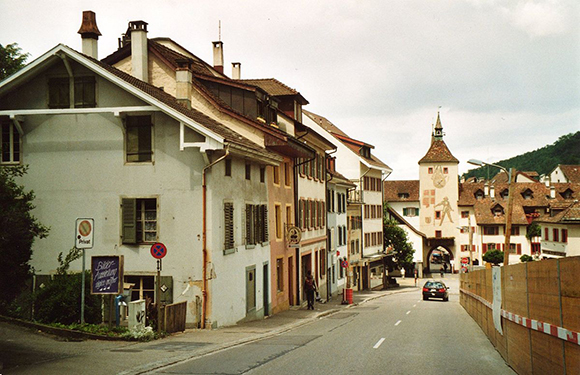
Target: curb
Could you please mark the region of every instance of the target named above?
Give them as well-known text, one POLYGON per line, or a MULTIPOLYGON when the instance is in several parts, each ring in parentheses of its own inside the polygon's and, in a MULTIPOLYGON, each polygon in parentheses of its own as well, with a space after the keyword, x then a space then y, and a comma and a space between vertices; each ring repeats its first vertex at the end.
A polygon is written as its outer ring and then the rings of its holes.
POLYGON ((106 336, 88 333, 64 328, 60 328, 47 325, 4 316, 0 316, 0 321, 2 321, 37 330, 46 333, 70 339, 81 340, 85 340, 89 339, 93 340, 116 341, 120 341, 133 342, 122 337, 112 336, 106 336))

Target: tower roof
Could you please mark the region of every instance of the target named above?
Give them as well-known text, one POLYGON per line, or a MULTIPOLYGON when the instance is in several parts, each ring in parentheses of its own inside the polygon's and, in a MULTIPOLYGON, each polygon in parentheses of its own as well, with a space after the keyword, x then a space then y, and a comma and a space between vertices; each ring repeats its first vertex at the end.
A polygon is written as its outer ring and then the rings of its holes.
POLYGON ((440 116, 439 112, 438 112, 436 124, 434 130, 432 134, 431 145, 428 151, 424 157, 419 161, 419 164, 424 163, 434 162, 438 162, 459 163, 458 159, 455 158, 451 153, 443 140, 443 128, 441 123, 440 116))

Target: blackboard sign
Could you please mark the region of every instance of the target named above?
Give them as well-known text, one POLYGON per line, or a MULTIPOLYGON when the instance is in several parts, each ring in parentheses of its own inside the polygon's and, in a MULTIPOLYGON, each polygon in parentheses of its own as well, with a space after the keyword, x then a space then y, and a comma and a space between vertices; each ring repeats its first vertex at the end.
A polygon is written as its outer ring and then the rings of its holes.
POLYGON ((122 294, 123 272, 123 256, 93 256, 91 259, 91 294, 122 294))

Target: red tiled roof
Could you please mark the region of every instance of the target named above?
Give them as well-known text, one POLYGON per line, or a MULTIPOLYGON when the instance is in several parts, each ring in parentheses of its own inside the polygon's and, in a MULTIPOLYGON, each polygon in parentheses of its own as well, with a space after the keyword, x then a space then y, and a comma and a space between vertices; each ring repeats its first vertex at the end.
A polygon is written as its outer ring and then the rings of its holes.
POLYGON ((318 124, 324 129, 328 132, 334 135, 339 135, 344 137, 348 137, 349 136, 345 133, 326 118, 322 116, 313 113, 309 111, 303 109, 303 113, 305 114, 318 124))
POLYGON ((455 158, 451 153, 443 140, 433 140, 433 141, 427 153, 418 163, 445 162, 459 163, 458 159, 455 158))
POLYGON ((416 201, 420 201, 419 194, 419 180, 395 180, 391 181, 387 180, 383 182, 384 198, 385 202, 395 202, 416 201), (408 199, 400 196, 408 194, 408 199))
POLYGON ((161 89, 153 86, 130 75, 108 64, 84 55, 84 56, 124 81, 130 84, 193 120, 213 132, 223 137, 226 142, 243 146, 266 157, 273 158, 277 158, 276 154, 269 151, 223 125, 194 109, 189 109, 178 102, 176 98, 165 92, 161 89))
POLYGON ((266 79, 251 79, 235 80, 250 85, 255 86, 260 88, 272 96, 297 96, 300 100, 300 104, 305 105, 309 103, 298 91, 288 86, 274 78, 268 78, 266 79))

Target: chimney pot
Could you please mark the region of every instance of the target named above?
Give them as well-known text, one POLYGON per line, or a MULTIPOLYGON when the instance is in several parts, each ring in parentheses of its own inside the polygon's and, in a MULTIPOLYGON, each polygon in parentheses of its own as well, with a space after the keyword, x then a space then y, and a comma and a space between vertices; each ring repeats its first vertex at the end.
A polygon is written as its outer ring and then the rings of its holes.
POLYGON ((239 62, 236 62, 232 63, 232 79, 236 79, 237 80, 241 79, 241 63, 239 62))
POLYGON ((176 70, 176 94, 175 96, 178 102, 183 105, 187 108, 191 109, 192 82, 193 76, 191 69, 192 59, 177 59, 176 61, 178 66, 176 70))
POLYGON ((556 197, 555 186, 551 185, 550 188, 550 197, 553 199, 557 198, 556 197))
POLYGON ((81 34, 82 42, 82 53, 83 53, 96 59, 98 58, 98 38, 101 34, 97 26, 96 21, 96 14, 92 11, 83 11, 82 23, 78 33, 81 34))
POLYGON ((221 41, 214 41, 213 44, 214 67, 215 70, 222 74, 223 74, 223 42, 221 41))

